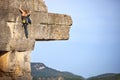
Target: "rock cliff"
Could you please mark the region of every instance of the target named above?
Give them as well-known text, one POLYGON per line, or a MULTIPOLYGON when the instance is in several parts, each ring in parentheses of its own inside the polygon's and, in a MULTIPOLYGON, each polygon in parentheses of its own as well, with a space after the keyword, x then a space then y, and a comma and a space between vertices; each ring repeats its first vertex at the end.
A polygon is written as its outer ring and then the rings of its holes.
POLYGON ((0 0, 0 80, 32 80, 31 74, 30 61, 30 54, 31 52, 34 48, 35 41, 61 40, 68 40, 69 38, 69 33, 70 27, 72 24, 72 20, 70 16, 65 14, 49 13, 44 1, 42 0, 0 0), (28 25, 28 30, 29 34, 27 39, 25 36, 24 29, 22 26, 21 21, 21 15, 18 8, 19 8, 20 4, 22 4, 22 8, 25 9, 32 11, 31 16, 32 24, 30 25, 28 25))

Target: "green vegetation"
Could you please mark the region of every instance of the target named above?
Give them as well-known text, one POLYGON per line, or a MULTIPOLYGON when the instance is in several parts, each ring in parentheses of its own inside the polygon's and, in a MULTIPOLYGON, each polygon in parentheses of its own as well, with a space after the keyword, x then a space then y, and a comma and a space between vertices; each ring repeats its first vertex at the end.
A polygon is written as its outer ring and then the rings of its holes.
POLYGON ((69 72, 64 72, 58 71, 54 69, 48 67, 41 63, 31 63, 31 70, 32 72, 31 73, 33 77, 33 80, 120 80, 120 74, 116 74, 112 73, 99 75, 94 77, 91 77, 87 79, 85 79, 81 76, 76 75, 69 72))
MULTIPOLYGON (((32 73, 31 73, 33 77, 33 80, 38 80, 40 78, 45 78, 45 80, 49 79, 47 78, 51 78, 51 79, 48 80, 52 80, 52 77, 53 78, 62 77, 63 79, 64 80, 85 80, 83 77, 75 75, 71 73, 67 72, 63 72, 52 69, 45 66, 44 64, 40 63, 31 63, 31 67, 32 73), (42 67, 43 67, 43 69, 39 69, 42 67)), ((57 80, 56 78, 55 80, 57 80)))
POLYGON ((109 74, 105 74, 93 77, 86 79, 89 80, 120 80, 120 74, 115 74, 111 73, 109 74))

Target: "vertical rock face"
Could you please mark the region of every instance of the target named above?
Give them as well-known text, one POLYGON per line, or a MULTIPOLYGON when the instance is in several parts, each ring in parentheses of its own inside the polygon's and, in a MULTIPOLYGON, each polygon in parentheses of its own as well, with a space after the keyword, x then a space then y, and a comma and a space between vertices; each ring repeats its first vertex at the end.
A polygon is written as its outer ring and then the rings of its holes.
POLYGON ((34 48, 35 41, 60 40, 67 40, 69 37, 69 31, 70 27, 72 24, 72 20, 70 16, 63 14, 48 13, 47 7, 46 6, 43 0, 0 0, 0 80, 31 80, 32 78, 30 72, 31 72, 30 63, 30 54, 31 52, 34 48), (24 29, 22 26, 21 21, 21 17, 20 13, 18 9, 20 4, 22 4, 22 8, 25 9, 32 11, 31 17, 32 23, 31 25, 28 25, 28 32, 29 34, 27 39, 25 36, 24 29))
POLYGON ((31 80, 32 78, 30 72, 31 72, 30 65, 30 51, 19 52, 15 51, 11 51, 7 52, 3 51, 4 52, 0 52, 0 64, 1 62, 0 67, 0 80, 31 80))

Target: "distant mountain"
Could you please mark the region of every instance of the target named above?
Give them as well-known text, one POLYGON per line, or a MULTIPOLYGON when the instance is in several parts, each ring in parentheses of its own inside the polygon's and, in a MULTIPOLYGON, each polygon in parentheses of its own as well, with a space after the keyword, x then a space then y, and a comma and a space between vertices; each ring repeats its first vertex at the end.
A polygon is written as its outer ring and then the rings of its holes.
POLYGON ((85 80, 83 77, 73 74, 69 72, 62 72, 48 67, 42 63, 31 63, 31 73, 33 77, 33 80, 85 80))
POLYGON ((110 73, 100 75, 88 78, 89 79, 86 79, 81 76, 76 75, 69 72, 62 72, 48 67, 42 63, 31 63, 31 73, 33 77, 33 80, 120 80, 120 74, 110 73))
POLYGON ((120 80, 120 74, 110 73, 106 73, 108 74, 104 74, 93 77, 88 78, 87 80, 120 80))

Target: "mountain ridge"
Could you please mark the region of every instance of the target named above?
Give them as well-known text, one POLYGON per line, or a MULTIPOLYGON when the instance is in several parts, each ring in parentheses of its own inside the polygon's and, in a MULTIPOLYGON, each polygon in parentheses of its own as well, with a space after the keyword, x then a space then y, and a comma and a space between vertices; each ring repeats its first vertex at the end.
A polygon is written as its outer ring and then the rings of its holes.
POLYGON ((85 80, 120 80, 120 73, 103 73, 105 74, 101 74, 96 76, 91 77, 85 80))
MULTIPOLYGON (((79 76, 69 72, 65 71, 59 71, 48 67, 42 63, 31 63, 31 71, 32 69, 31 73, 32 71, 31 75, 33 76, 33 80, 37 80, 42 77, 47 78, 53 77, 54 78, 59 77, 63 77, 64 79, 62 80, 86 80, 81 76, 79 76)), ((46 80, 47 80, 47 79, 46 78, 46 80)))
POLYGON ((120 80, 120 73, 106 73, 95 76, 89 77, 90 78, 85 78, 81 76, 77 75, 67 71, 59 71, 55 69, 53 69, 49 67, 48 68, 45 64, 37 62, 38 63, 32 62, 31 65, 31 75, 33 76, 33 80, 120 80))

